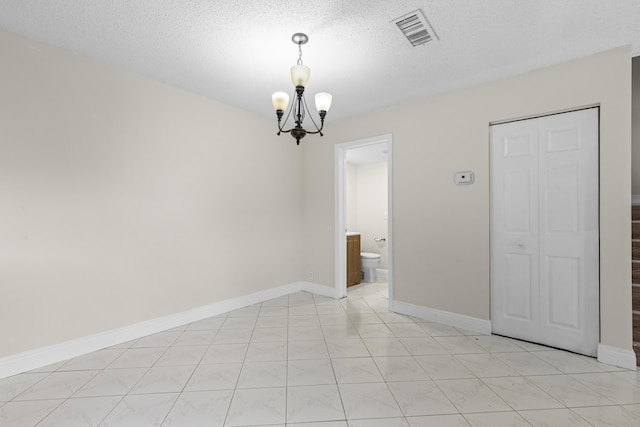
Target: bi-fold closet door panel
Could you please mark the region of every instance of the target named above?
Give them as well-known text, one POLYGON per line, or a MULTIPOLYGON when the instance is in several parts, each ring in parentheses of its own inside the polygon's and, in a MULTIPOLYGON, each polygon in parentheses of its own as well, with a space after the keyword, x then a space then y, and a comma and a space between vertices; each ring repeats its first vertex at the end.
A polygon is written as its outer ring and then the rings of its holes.
POLYGON ((594 108, 491 126, 492 189, 491 232, 491 305, 492 329, 494 333, 540 343, 595 356, 599 339, 599 242, 598 219, 598 110, 594 108))

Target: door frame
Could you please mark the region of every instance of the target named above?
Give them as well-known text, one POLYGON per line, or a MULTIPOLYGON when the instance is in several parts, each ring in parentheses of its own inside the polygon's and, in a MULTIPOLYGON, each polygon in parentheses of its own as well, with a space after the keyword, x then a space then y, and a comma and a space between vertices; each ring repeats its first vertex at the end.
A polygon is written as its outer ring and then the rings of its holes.
POLYGON ((335 159, 335 274, 335 294, 337 298, 343 298, 347 296, 346 275, 346 186, 346 152, 351 149, 374 145, 386 144, 388 152, 387 161, 387 186, 388 190, 387 205, 388 210, 387 225, 388 265, 389 300, 390 307, 393 300, 393 250, 394 240, 392 234, 392 205, 392 134, 388 133, 378 136, 350 141, 336 144, 334 149, 335 159))

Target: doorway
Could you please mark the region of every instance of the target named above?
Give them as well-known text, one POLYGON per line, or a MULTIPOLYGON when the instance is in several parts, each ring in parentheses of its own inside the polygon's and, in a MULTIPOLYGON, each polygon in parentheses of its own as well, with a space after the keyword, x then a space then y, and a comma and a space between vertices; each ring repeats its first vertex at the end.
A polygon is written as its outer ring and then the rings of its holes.
POLYGON ((595 357, 599 340, 599 260, 598 107, 491 126, 491 320, 493 333, 539 343, 595 357))
POLYGON ((386 181, 375 185, 382 185, 381 192, 386 190, 386 209, 376 209, 371 214, 379 224, 377 229, 368 227, 366 232, 361 234, 361 252, 370 251, 381 255, 381 267, 387 267, 380 272, 386 271, 388 286, 388 296, 391 304, 393 294, 392 219, 392 138, 390 134, 338 144, 335 147, 335 192, 336 196, 335 239, 336 244, 335 251, 335 272, 336 294, 339 298, 347 297, 347 260, 346 251, 347 241, 346 236, 347 232, 362 232, 362 230, 350 230, 349 227, 358 227, 353 215, 349 216, 349 210, 353 208, 353 188, 349 188, 349 175, 353 175, 353 168, 363 167, 362 172, 373 173, 381 167, 383 161, 386 165, 386 181), (386 224, 386 229, 379 229, 381 220, 386 224))

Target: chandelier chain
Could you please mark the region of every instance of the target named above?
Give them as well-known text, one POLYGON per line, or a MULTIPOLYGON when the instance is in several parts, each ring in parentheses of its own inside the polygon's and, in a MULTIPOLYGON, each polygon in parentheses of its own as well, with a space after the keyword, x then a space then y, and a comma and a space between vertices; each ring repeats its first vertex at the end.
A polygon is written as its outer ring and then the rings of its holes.
POLYGON ((298 54, 299 56, 297 61, 297 65, 303 65, 302 56, 302 51, 301 44, 298 44, 299 48, 298 54))

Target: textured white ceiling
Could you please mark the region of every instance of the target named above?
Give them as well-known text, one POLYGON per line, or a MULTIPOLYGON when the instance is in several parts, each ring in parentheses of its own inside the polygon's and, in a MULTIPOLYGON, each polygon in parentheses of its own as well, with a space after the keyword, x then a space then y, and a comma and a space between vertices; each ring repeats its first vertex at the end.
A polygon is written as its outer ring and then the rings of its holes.
POLYGON ((640 54, 640 0, 336 0, 310 1, 272 0, 268 1, 198 0, 1 0, 0 5, 0 27, 20 34, 83 54, 234 106, 272 117, 271 93, 277 90, 292 92, 288 69, 297 60, 297 48, 289 39, 294 32, 306 32, 311 40, 303 48, 303 61, 313 70, 308 92, 327 91, 335 96, 328 120, 342 118, 449 90, 495 79, 625 45, 631 45, 634 55, 640 54), (441 41, 413 49, 390 21, 419 7, 424 13, 441 41))

